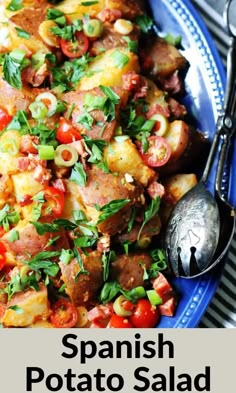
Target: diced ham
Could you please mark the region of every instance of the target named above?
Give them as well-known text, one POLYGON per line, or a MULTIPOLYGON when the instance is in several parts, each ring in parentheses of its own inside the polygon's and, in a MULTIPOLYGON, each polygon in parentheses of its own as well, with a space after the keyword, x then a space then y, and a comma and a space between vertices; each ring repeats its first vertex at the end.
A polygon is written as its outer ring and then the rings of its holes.
POLYGON ((51 176, 51 171, 49 169, 45 168, 41 165, 37 165, 35 169, 34 170, 33 176, 34 180, 35 180, 44 185, 48 184, 49 180, 50 180, 52 175, 51 176))
POLYGON ((60 190, 65 193, 66 191, 66 189, 65 184, 63 179, 57 179, 53 181, 52 182, 53 187, 54 187, 60 190))
POLYGON ((18 169, 21 171, 29 171, 36 168, 38 166, 42 166, 40 167, 46 168, 47 164, 47 161, 45 160, 41 160, 38 155, 35 155, 30 153, 27 157, 21 157, 17 158, 18 169))
POLYGON ((163 197, 165 193, 165 189, 164 186, 156 181, 154 181, 148 186, 147 191, 149 195, 152 199, 154 199, 158 197, 162 198, 163 197))
POLYGON ((175 311, 176 304, 176 300, 174 296, 172 296, 172 297, 162 304, 158 306, 159 311, 162 316, 173 316, 175 311))
POLYGON ((110 236, 106 234, 106 235, 101 236, 98 241, 97 244, 97 250, 103 253, 104 252, 106 252, 110 250, 110 236))
POLYGON ((130 91, 135 90, 140 86, 140 80, 141 76, 133 71, 131 71, 123 75, 122 76, 123 83, 122 86, 123 89, 126 90, 130 91))
POLYGON ((116 9, 110 9, 106 8, 108 9, 103 9, 102 11, 98 13, 97 17, 103 22, 114 22, 122 17, 122 12, 120 10, 116 9))
POLYGON ((88 320, 92 322, 93 321, 99 320, 103 320, 109 318, 114 313, 112 304, 111 302, 104 305, 99 305, 94 307, 90 310, 88 312, 88 320))
POLYGON ((169 300, 173 295, 173 289, 172 287, 166 278, 163 274, 159 272, 158 276, 152 281, 153 287, 154 289, 161 298, 164 304, 167 300, 169 300))
POLYGON ((38 145, 39 143, 39 138, 40 137, 27 134, 22 136, 20 146, 20 152, 22 153, 26 153, 37 154, 38 151, 34 145, 38 145))
POLYGON ((147 113, 146 114, 147 119, 150 119, 153 115, 158 114, 160 114, 164 116, 165 117, 169 117, 170 115, 170 111, 168 107, 166 106, 161 106, 160 104, 154 103, 156 104, 151 104, 147 113))
POLYGON ((28 67, 23 70, 21 76, 22 74, 22 81, 31 85, 34 87, 38 87, 42 85, 46 78, 48 77, 49 73, 47 69, 47 65, 45 64, 44 64, 37 70, 36 70, 32 67, 28 67))

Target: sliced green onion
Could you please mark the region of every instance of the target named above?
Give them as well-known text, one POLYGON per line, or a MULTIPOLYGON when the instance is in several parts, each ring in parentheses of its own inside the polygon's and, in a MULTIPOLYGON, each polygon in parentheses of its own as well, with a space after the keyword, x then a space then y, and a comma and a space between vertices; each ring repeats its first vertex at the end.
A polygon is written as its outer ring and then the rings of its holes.
POLYGON ((89 19, 83 26, 83 30, 84 34, 88 37, 99 37, 102 35, 103 31, 103 24, 100 20, 96 19, 89 19))
POLYGON ((45 93, 42 93, 37 96, 35 101, 38 102, 42 101, 46 106, 48 110, 47 117, 49 117, 56 113, 57 105, 57 98, 52 93, 48 92, 43 92, 45 93))
POLYGON ((29 108, 31 112, 32 117, 37 120, 42 119, 46 117, 48 113, 48 110, 45 104, 41 101, 36 102, 36 101, 29 105, 29 108))
POLYGON ((113 308, 116 314, 123 317, 130 316, 132 313, 133 312, 129 310, 125 310, 123 307, 123 302, 127 300, 124 295, 120 295, 114 302, 113 304, 113 308))
POLYGON ((112 56, 114 66, 120 69, 122 69, 125 65, 129 63, 130 58, 124 53, 118 50, 116 50, 111 54, 111 58, 112 56))
POLYGON ((69 263, 74 257, 74 255, 73 250, 69 249, 62 249, 61 255, 60 255, 59 259, 62 263, 66 264, 70 264, 69 263))
POLYGON ((144 288, 145 287, 139 286, 137 287, 132 289, 128 292, 127 293, 127 298, 132 298, 132 301, 136 301, 141 298, 144 298, 146 296, 146 292, 144 288))
POLYGON ((19 149, 15 141, 15 140, 10 139, 6 139, 2 141, 0 141, 0 150, 2 153, 6 153, 12 156, 16 156, 19 150, 19 149))
POLYGON ((163 303, 162 299, 157 293, 155 290, 147 290, 146 293, 149 300, 151 304, 155 306, 159 305, 163 303))
POLYGON ((53 160, 55 156, 55 152, 53 146, 49 145, 39 145, 38 147, 38 151, 40 159, 43 160, 53 160))
POLYGON ((75 148, 66 144, 62 144, 57 147, 55 153, 55 158, 54 160, 56 165, 59 166, 70 167, 74 165, 78 160, 78 153, 75 148))

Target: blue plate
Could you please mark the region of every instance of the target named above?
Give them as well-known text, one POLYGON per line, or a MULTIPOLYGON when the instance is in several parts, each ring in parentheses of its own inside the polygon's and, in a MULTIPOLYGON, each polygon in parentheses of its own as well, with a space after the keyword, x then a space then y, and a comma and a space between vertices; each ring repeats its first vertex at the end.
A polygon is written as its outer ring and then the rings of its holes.
MULTIPOLYGON (((186 78, 186 95, 184 102, 190 112, 196 119, 197 128, 200 130, 211 140, 214 134, 216 121, 222 108, 224 95, 225 73, 220 59, 211 37, 207 29, 196 10, 188 0, 148 0, 158 29, 162 32, 169 33, 182 36, 183 53, 189 62, 190 66, 186 78)), ((174 280, 175 287, 180 295, 180 299, 175 317, 162 317, 158 328, 192 328, 197 326, 219 283, 220 273, 220 269, 214 269, 211 274, 206 274, 200 278, 188 280, 179 278, 174 280)), ((209 181, 213 184, 214 178, 209 181)))

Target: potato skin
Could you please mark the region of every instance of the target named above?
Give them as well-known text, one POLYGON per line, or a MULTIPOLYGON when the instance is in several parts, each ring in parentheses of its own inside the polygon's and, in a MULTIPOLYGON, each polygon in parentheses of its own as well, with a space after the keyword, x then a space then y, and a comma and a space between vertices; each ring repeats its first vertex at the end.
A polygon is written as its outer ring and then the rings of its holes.
POLYGON ((85 206, 87 208, 87 212, 91 217, 94 222, 97 222, 100 213, 95 209, 94 205, 96 204, 100 207, 102 207, 110 202, 114 200, 126 199, 130 199, 130 203, 128 203, 118 212, 100 224, 98 226, 99 231, 104 234, 114 235, 118 232, 120 232, 126 227, 130 217, 131 211, 130 206, 135 203, 139 196, 141 191, 141 189, 124 182, 124 179, 122 175, 116 176, 110 173, 106 173, 94 165, 92 168, 87 170, 87 181, 84 187, 78 185, 78 190, 85 206))
POLYGON ((25 220, 21 220, 15 227, 15 229, 19 234, 19 239, 11 243, 8 239, 10 232, 6 233, 1 239, 1 240, 9 251, 17 256, 26 259, 26 252, 30 253, 31 257, 33 257, 40 252, 43 251, 61 250, 63 248, 69 248, 69 244, 66 236, 63 230, 59 232, 50 233, 46 233, 42 235, 38 234, 35 228, 32 224, 25 220), (60 234, 60 239, 51 246, 47 246, 48 241, 60 234))
POLYGON ((121 287, 126 290, 130 290, 138 286, 144 286, 143 274, 144 275, 144 266, 147 270, 149 268, 152 262, 151 258, 148 254, 142 253, 138 253, 131 255, 121 255, 116 258, 115 262, 112 263, 111 268, 111 279, 117 280, 121 287))
POLYGON ((66 290, 65 288, 67 294, 75 305, 78 306, 89 304, 96 300, 96 297, 101 286, 103 282, 102 277, 102 255, 99 251, 94 251, 87 256, 83 254, 81 256, 85 270, 87 270, 89 274, 79 274, 80 270, 81 270, 77 260, 74 259, 67 265, 61 262, 59 264, 61 269, 62 275, 61 277, 66 285, 66 290))
POLYGON ((150 78, 156 81, 160 78, 168 76, 177 70, 185 68, 187 64, 186 60, 179 51, 176 47, 168 43, 163 39, 159 37, 155 37, 147 44, 142 46, 142 54, 144 61, 147 57, 150 59, 151 67, 148 68, 148 74, 150 78))
MULTIPOLYGON (((84 106, 83 106, 86 95, 97 96, 105 97, 105 95, 99 88, 95 88, 91 90, 81 91, 80 92, 76 91, 66 93, 63 97, 64 101, 69 104, 73 104, 74 106, 71 116, 73 126, 79 130, 81 134, 84 134, 88 136, 93 139, 102 139, 106 141, 110 141, 114 134, 116 129, 120 106, 126 104, 128 98, 127 93, 121 89, 114 89, 115 93, 121 96, 121 101, 116 106, 115 113, 115 119, 111 121, 104 121, 104 112, 100 109, 96 109, 89 112, 94 120, 93 124, 89 130, 84 127, 78 120, 78 117, 83 114, 84 106), (98 123, 103 124, 103 126, 97 125, 98 123)), ((66 116, 69 110, 65 115, 66 116)))
POLYGON ((160 167, 160 171, 161 176, 164 176, 184 171, 188 170, 190 172, 196 170, 196 165, 199 171, 199 163, 203 163, 204 161, 207 149, 207 142, 203 134, 197 131, 182 120, 176 120, 170 124, 169 130, 165 137, 169 143, 171 148, 171 156, 168 162, 162 167, 160 167))

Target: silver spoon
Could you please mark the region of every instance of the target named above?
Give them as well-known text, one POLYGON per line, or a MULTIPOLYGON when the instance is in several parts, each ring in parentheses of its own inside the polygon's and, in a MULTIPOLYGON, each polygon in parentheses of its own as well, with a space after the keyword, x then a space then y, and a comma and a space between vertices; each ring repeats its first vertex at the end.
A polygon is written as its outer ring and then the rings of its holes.
POLYGON ((233 0, 228 0, 225 6, 224 19, 230 39, 230 45, 227 58, 227 81, 223 112, 217 121, 216 131, 203 175, 199 183, 183 196, 179 202, 175 205, 168 222, 165 235, 164 244, 167 254, 170 266, 175 275, 187 278, 196 277, 210 270, 223 259, 228 249, 234 233, 235 225, 235 208, 230 205, 222 191, 222 181, 224 177, 224 170, 229 166, 231 147, 233 139, 236 133, 236 37, 232 32, 229 20, 230 7, 233 0), (215 182, 214 197, 206 188, 213 164, 218 153, 220 148, 216 173, 215 182))

